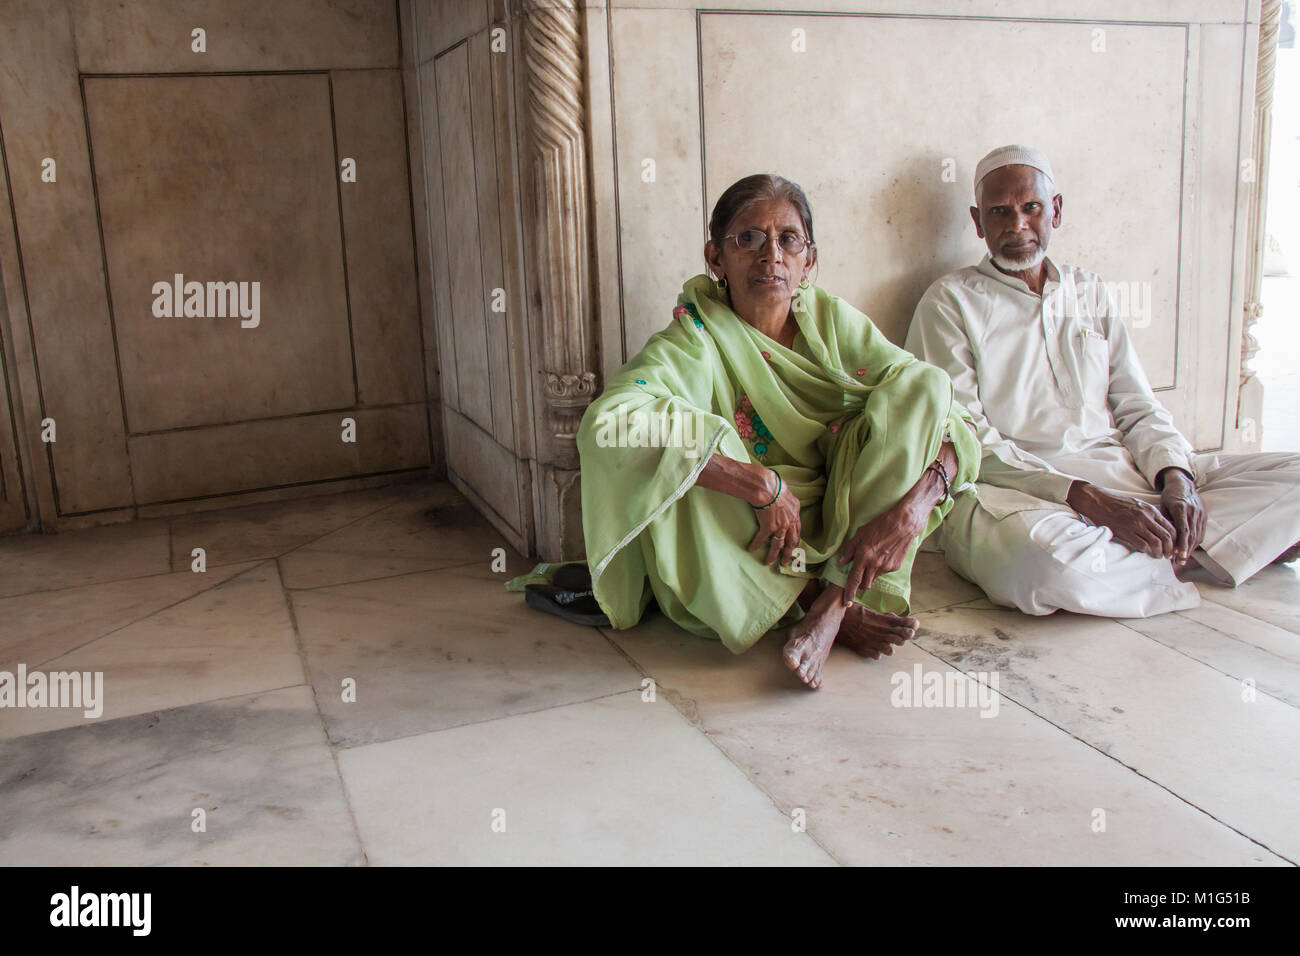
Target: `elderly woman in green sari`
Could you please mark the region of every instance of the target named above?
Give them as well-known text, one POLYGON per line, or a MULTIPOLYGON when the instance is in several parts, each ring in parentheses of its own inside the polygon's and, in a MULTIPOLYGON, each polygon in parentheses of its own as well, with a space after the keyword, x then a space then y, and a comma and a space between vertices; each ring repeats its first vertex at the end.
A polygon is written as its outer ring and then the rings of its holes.
POLYGON ((722 194, 713 212, 704 254, 711 273, 686 282, 669 324, 609 380, 603 393, 587 410, 579 433, 584 531, 595 599, 616 629, 636 625, 653 597, 666 616, 689 632, 718 639, 739 654, 774 627, 790 627, 782 659, 810 689, 821 687, 823 662, 836 642, 873 659, 914 636, 919 623, 909 615, 911 565, 921 540, 938 526, 957 493, 971 493, 981 451, 945 373, 890 343, 862 313, 808 282, 817 258, 811 212, 801 188, 780 176, 758 175, 739 180, 722 194))

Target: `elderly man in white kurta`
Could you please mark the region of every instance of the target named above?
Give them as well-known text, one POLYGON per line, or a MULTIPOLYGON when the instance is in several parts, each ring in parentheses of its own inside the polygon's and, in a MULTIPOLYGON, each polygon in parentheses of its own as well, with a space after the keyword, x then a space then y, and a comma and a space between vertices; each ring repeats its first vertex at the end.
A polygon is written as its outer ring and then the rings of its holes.
POLYGON ((964 495, 934 536, 953 570, 980 586, 993 601, 1036 615, 1064 610, 1107 616, 1147 616, 1197 605, 1199 592, 1176 574, 1197 564, 1222 584, 1234 587, 1274 560, 1293 560, 1300 537, 1300 456, 1287 454, 1197 455, 1152 392, 1113 297, 1096 275, 1046 258, 1050 234, 1060 223, 1063 202, 1046 156, 1027 146, 994 149, 976 168, 973 220, 990 253, 980 264, 944 276, 932 285, 917 306, 906 343, 908 351, 950 373, 958 401, 973 414, 984 448, 977 496, 964 495))

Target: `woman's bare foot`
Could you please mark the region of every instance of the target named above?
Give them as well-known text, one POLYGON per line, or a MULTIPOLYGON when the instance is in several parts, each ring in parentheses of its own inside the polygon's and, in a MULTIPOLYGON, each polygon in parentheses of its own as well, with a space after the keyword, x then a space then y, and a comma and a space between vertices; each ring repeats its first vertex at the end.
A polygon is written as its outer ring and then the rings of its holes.
POLYGON ((811 690, 821 687, 823 666, 841 626, 845 612, 842 601, 843 589, 835 585, 827 585, 817 597, 805 617, 791 627, 789 639, 783 651, 783 661, 811 690))
POLYGON ((805 613, 809 611, 820 593, 822 588, 822 582, 817 579, 811 579, 797 598, 798 603, 805 613))
POLYGON ((837 642, 863 656, 878 659, 882 654, 891 655, 894 645, 901 645, 916 635, 920 623, 916 619, 876 611, 856 603, 847 610, 837 637, 837 642))

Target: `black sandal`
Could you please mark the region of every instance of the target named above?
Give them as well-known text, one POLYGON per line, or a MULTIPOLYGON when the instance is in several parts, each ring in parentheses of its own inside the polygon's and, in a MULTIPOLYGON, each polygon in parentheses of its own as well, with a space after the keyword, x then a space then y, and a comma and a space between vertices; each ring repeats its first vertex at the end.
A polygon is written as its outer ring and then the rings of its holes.
POLYGON ((527 585, 525 589, 525 601, 529 607, 552 614, 572 623, 581 625, 610 627, 611 623, 598 604, 590 587, 590 578, 588 574, 586 588, 581 589, 556 585, 536 584, 527 585))

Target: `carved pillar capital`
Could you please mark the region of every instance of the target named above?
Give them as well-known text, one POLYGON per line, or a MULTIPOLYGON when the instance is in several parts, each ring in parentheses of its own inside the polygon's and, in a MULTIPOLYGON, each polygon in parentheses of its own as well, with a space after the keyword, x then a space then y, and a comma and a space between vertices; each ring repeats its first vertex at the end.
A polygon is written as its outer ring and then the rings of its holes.
POLYGON ((530 225, 533 303, 537 311, 536 334, 540 336, 539 367, 544 375, 545 423, 558 446, 556 458, 575 466, 574 441, 583 413, 597 392, 593 346, 594 340, 589 241, 589 224, 582 44, 582 13, 574 0, 523 0, 516 8, 523 16, 523 59, 527 114, 527 164, 531 174, 532 212, 530 225))
POLYGON ((574 439, 586 408, 595 396, 596 388, 596 375, 590 371, 579 373, 559 373, 547 370, 544 391, 556 438, 574 439))

